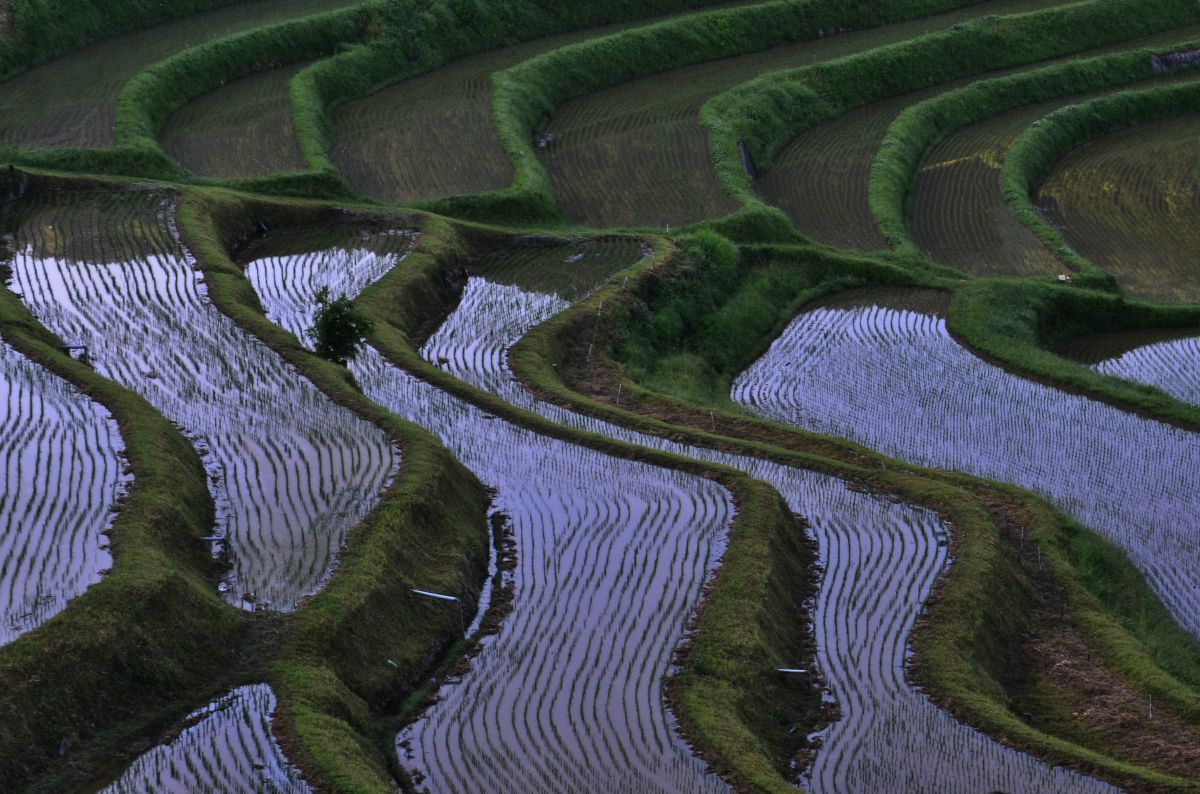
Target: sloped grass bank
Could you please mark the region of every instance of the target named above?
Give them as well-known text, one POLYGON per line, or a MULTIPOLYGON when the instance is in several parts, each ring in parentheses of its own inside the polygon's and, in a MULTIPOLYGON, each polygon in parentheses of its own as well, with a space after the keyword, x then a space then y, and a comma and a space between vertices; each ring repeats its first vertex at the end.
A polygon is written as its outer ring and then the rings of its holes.
POLYGON ((327 586, 292 617, 278 657, 268 666, 268 677, 280 696, 284 745, 317 786, 339 791, 391 791, 393 752, 389 718, 457 640, 458 616, 409 592, 412 587, 432 587, 459 595, 469 609, 478 599, 488 559, 486 509, 489 498, 482 485, 429 434, 366 400, 345 370, 306 351, 296 338, 265 318, 251 284, 229 254, 260 228, 336 219, 339 213, 323 205, 273 204, 220 192, 191 192, 179 213, 180 230, 204 270, 210 296, 223 312, 274 349, 336 401, 384 429, 401 450, 401 472, 360 527, 353 530, 338 567, 327 586))
POLYGON ((973 74, 1020 65, 1127 40, 1200 21, 1200 9, 1185 0, 1160 0, 1150 5, 1136 0, 1094 0, 1036 12, 1002 17, 986 17, 900 44, 806 68, 770 73, 719 96, 706 105, 701 114, 710 133, 718 176, 724 187, 746 207, 761 211, 761 202, 753 195, 751 177, 735 154, 743 144, 752 163, 758 170, 766 170, 777 151, 799 131, 859 106, 973 74))
MULTIPOLYGON (((1032 199, 1057 162, 1072 149, 1116 131, 1141 123, 1180 116, 1200 110, 1200 81, 1162 86, 1136 91, 1128 91, 1065 107, 1051 114, 1026 130, 1011 149, 1002 169, 1004 196, 1014 213, 1067 265, 1083 272, 1094 272, 1100 268, 1072 249, 1059 232, 1036 210, 1032 199)), ((1199 46, 1194 42, 1184 48, 1199 46)))
MULTIPOLYGON (((1067 738, 1038 730, 1039 721, 1022 719, 1016 711, 1048 706, 1015 699, 1018 693, 1009 689, 1022 670, 1049 662, 1038 656, 1025 616, 1036 611, 1044 617, 1037 630, 1082 636, 1099 669, 1119 679, 1129 691, 1152 696, 1182 722, 1195 726, 1200 645, 1173 623, 1138 571, 1106 541, 1057 515, 1043 501, 1012 488, 964 476, 929 472, 886 459, 857 446, 734 414, 715 405, 691 403, 650 390, 629 379, 623 364, 611 356, 634 337, 651 346, 648 318, 676 295, 664 287, 673 273, 699 263, 680 264, 678 252, 667 252, 659 261, 632 271, 628 290, 618 280, 527 335, 513 351, 512 361, 518 376, 544 397, 642 431, 820 470, 937 510, 955 529, 955 562, 929 606, 926 620, 912 640, 917 655, 912 675, 938 703, 969 724, 1052 763, 1062 763, 1135 788, 1191 791, 1196 785, 1147 766, 1111 759, 1085 725, 1067 738), (1035 550, 1041 548, 1051 577, 1042 574, 1043 563, 1022 558, 1035 550), (592 345, 590 363, 579 353, 592 345), (656 283, 642 292, 641 280, 656 283)), ((1078 692, 1051 687, 1054 709, 1080 705, 1078 692)), ((793 248, 783 269, 803 268, 803 255, 793 248)), ((691 307, 699 314, 715 311, 710 302, 691 307)), ((716 290, 722 299, 737 289, 716 290)))
MULTIPOLYGON (((111 573, 44 625, 0 650, 0 789, 46 792, 72 786, 103 770, 135 743, 212 694, 227 681, 247 624, 243 615, 225 604, 214 587, 220 570, 199 538, 210 533, 214 511, 203 468, 192 447, 173 426, 142 399, 56 349, 61 342, 42 327, 13 293, 0 289, 0 334, 23 354, 62 377, 108 409, 118 421, 134 480, 109 533, 114 562, 111 573)), ((54 183, 39 180, 33 189, 54 189, 54 183)))
MULTIPOLYGON (((907 109, 892 124, 872 164, 870 194, 872 212, 884 236, 897 251, 918 256, 921 252, 909 233, 906 212, 907 200, 924 156, 935 143, 954 131, 1004 111, 1060 97, 1097 91, 1153 78, 1157 75, 1152 61, 1153 49, 1144 48, 1053 66, 975 83, 965 88, 943 94, 907 109)), ((1094 266, 1076 259, 1067 263, 1079 273, 1083 283, 1100 287, 1112 287, 1112 277, 1094 266)), ((1006 192, 1020 188, 1019 184, 1005 184, 1006 192)), ((1037 216, 1031 207, 1024 214, 1037 216)), ((1179 45, 1185 50, 1196 43, 1179 45)))
POLYGON ((409 259, 363 293, 357 303, 376 320, 370 342, 392 362, 428 382, 513 423, 539 433, 624 458, 678 469, 713 478, 732 491, 737 509, 724 559, 697 617, 693 639, 680 660, 681 672, 670 694, 702 755, 728 780, 745 789, 789 791, 784 763, 794 756, 807 731, 820 721, 822 710, 818 690, 765 673, 811 654, 812 642, 803 606, 815 587, 813 550, 804 542, 794 516, 773 488, 736 471, 701 463, 564 427, 470 386, 420 358, 416 350, 420 340, 452 309, 459 297, 471 251, 471 230, 461 232, 444 220, 428 218, 420 246, 409 259))

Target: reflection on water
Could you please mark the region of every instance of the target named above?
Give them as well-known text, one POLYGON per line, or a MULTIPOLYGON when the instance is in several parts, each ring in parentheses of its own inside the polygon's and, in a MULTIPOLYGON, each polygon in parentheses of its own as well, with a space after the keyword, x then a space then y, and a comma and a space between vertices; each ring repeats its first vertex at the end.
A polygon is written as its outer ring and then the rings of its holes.
POLYGON ((65 381, 22 357, 19 353, 0 340, 0 460, 4 463, 0 478, 0 646, 37 627, 64 608, 68 600, 84 592, 112 562, 102 531, 112 524, 110 508, 132 479, 121 475, 123 445, 115 422, 103 407, 90 400, 65 381))
MULTIPOLYGON (((613 459, 519 430, 386 365, 375 352, 353 367, 369 396, 436 432, 486 483, 499 485, 501 505, 514 515, 520 559, 514 612, 466 677, 442 687, 442 700, 399 737, 402 759, 426 776, 424 784, 436 791, 487 789, 543 791, 693 791, 716 785, 670 736, 658 683, 702 582, 715 561, 730 511, 727 497, 706 480, 613 459)), ((773 484, 812 524, 825 570, 815 616, 819 664, 844 716, 823 733, 823 747, 806 776, 806 788, 820 792, 1105 792, 1111 787, 1007 749, 941 712, 904 680, 905 643, 921 606, 946 563, 943 528, 931 512, 855 491, 824 475, 648 437, 534 400, 511 378, 504 352, 530 328, 563 308, 563 299, 472 278, 459 306, 421 351, 455 375, 560 423, 642 445, 737 467, 773 484)), ((357 268, 348 250, 334 247, 306 256, 253 263, 249 272, 272 319, 295 331, 302 326, 302 308, 316 287, 327 284, 353 295, 387 271, 385 266, 357 268)))
POLYGON ((71 195, 22 208, 13 266, 15 287, 46 326, 71 343, 86 344, 97 371, 135 390, 183 430, 205 460, 218 513, 217 534, 225 537, 231 568, 226 595, 230 603, 287 610, 318 589, 331 570, 348 530, 369 511, 397 462, 384 433, 336 405, 263 344, 252 338, 214 308, 171 224, 172 202, 160 194, 143 193, 123 196, 71 195))
POLYGON ((271 734, 271 718, 276 706, 274 693, 267 685, 259 684, 237 688, 188 716, 186 728, 175 738, 141 755, 115 783, 103 790, 102 794, 272 794, 309 794, 312 790, 284 756, 271 734))
POLYGON ((759 413, 820 432, 844 436, 919 465, 952 468, 1018 485, 1043 495, 1064 511, 1123 547, 1183 627, 1200 635, 1200 540, 1197 536, 1196 494, 1200 491, 1200 438, 1193 434, 1016 377, 971 355, 952 339, 941 316, 876 305, 869 299, 855 308, 816 309, 799 316, 763 356, 734 382, 733 398, 759 413))

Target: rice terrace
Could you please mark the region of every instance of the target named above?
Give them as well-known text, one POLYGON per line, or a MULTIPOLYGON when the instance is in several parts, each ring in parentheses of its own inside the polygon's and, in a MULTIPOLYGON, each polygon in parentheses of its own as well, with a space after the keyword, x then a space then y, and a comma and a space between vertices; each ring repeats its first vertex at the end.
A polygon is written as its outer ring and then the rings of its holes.
POLYGON ((0 793, 361 794, 392 792, 812 792, 816 794, 1076 794, 1200 792, 1200 0, 0 0, 0 793))

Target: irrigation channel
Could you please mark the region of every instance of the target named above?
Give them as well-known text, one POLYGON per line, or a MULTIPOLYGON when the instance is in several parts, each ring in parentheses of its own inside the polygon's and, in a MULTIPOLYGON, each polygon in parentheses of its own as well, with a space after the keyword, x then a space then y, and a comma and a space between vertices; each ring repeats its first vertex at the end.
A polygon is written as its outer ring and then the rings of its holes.
POLYGON ((199 792, 237 792, 259 794, 309 794, 311 789, 287 760, 272 737, 269 716, 275 710, 275 697, 269 687, 260 684, 240 687, 189 715, 188 724, 175 739, 142 755, 112 784, 100 794, 195 794, 199 792))
POLYGON ((806 41, 655 74, 584 95, 559 107, 545 127, 557 139, 540 153, 560 207, 575 222, 593 227, 678 226, 734 212, 738 204, 721 189, 713 168, 708 133, 698 114, 706 100, 768 71, 808 65, 880 47, 986 15, 1030 11, 1062 4, 1060 0, 992 0, 938 15, 806 41))
POLYGON ((199 14, 131 34, 104 39, 34 67, 0 84, 0 145, 25 148, 98 147, 116 144, 115 123, 117 98, 125 83, 147 67, 180 51, 250 29, 352 5, 362 0, 257 0, 199 14))
MULTIPOLYGON (((514 612, 473 662, 473 671, 441 688, 441 700, 397 738, 401 757, 435 792, 487 788, 547 791, 691 791, 722 788, 672 735, 659 688, 703 582, 718 561, 731 512, 728 497, 706 480, 609 457, 515 428, 391 367, 369 348, 352 369, 370 397, 439 434, 460 459, 499 492, 497 509, 508 513, 517 542, 514 612)), ((522 288, 519 267, 500 268, 507 284, 490 281, 486 266, 468 281, 459 305, 424 346, 421 354, 466 381, 556 422, 630 442, 741 468, 775 485, 795 509, 811 521, 825 569, 815 620, 821 669, 843 716, 821 733, 822 747, 804 778, 809 791, 1112 792, 1108 785, 1038 762, 954 721, 904 681, 905 642, 925 599, 947 563, 944 526, 928 511, 856 491, 824 475, 645 436, 537 401, 515 382, 504 354, 526 331, 569 305, 562 295, 522 288)), ((365 261, 348 245, 283 258, 261 248, 247 270, 270 317, 295 332, 305 327, 310 296, 320 285, 353 295, 386 272, 385 263, 365 261)))
POLYGON ((1143 124, 1094 140, 1074 150, 1058 163, 1039 192, 1038 205, 1044 216, 1059 228, 1069 244, 1078 252, 1109 272, 1135 296, 1162 301, 1200 301, 1200 280, 1195 265, 1195 251, 1200 238, 1200 228, 1196 221, 1196 206, 1200 191, 1200 139, 1196 135, 1198 116, 1188 116, 1143 124))
MULTIPOLYGON (((1009 149, 1029 124, 1060 107, 1126 89, 1197 79, 1194 74, 1187 73, 1087 94, 1065 96, 998 114, 949 134, 927 152, 911 192, 909 218, 913 238, 932 259, 975 275, 1051 275, 1063 272, 1065 266, 1007 206, 1001 184, 1001 167, 1009 149)), ((1188 254, 1176 247, 1173 259, 1153 230, 1166 232, 1179 221, 1166 212, 1153 227, 1146 225, 1154 212, 1128 213, 1131 207, 1117 205, 1105 219, 1085 231, 1098 234, 1101 228, 1107 229, 1101 240, 1087 243, 1090 251, 1108 250, 1107 262, 1122 262, 1113 273, 1123 284, 1129 276, 1137 294, 1161 299, 1164 294, 1200 296, 1200 291, 1181 286, 1196 281, 1188 254), (1129 261, 1129 244, 1118 255, 1105 245, 1134 238, 1142 253, 1137 263, 1129 261), (1150 281, 1160 282, 1155 290, 1146 288, 1150 281)), ((1171 151, 1155 154, 1178 157, 1173 160, 1149 159, 1159 165, 1151 171, 1140 158, 1146 151, 1127 148, 1128 140, 1117 144, 1126 161, 1120 169, 1108 162, 1092 172, 1093 184, 1075 186, 1078 204, 1086 206, 1090 198, 1119 192, 1137 202, 1138 188, 1121 193, 1119 184, 1147 186, 1146 203, 1165 202, 1169 208, 1174 190, 1175 214, 1192 212, 1195 203, 1197 146, 1195 136, 1163 137, 1171 151), (1178 189, 1190 181, 1190 192, 1178 189), (1180 172, 1179 164, 1191 165, 1180 172)), ((1182 224, 1192 230, 1189 242, 1196 242, 1195 224, 1182 224)), ((1071 191, 1056 191, 1066 204, 1071 191)), ((1178 124, 1171 132, 1182 134, 1183 130, 1178 124)))
POLYGON ((1196 536, 1195 495, 1200 487, 1200 440, 1194 434, 1017 377, 972 355, 953 340, 936 305, 915 306, 909 294, 867 293, 846 296, 800 315, 762 357, 734 381, 732 399, 760 414, 814 431, 846 437, 918 465, 953 469, 1014 484, 1043 495, 1068 515, 1106 536, 1126 551, 1182 627, 1200 635, 1200 550, 1196 536))
POLYGON ((86 345, 96 371, 141 394, 186 434, 206 463, 218 515, 213 552, 227 553, 231 570, 222 584, 228 602, 246 608, 294 609, 302 597, 314 593, 329 575, 348 530, 368 512, 399 462, 384 433, 338 406, 269 349, 237 327, 208 301, 203 285, 173 228, 174 197, 151 190, 115 194, 71 193, 9 205, 14 236, 13 285, 44 325, 69 342, 86 345))
POLYGON ((1127 333, 1109 333, 1088 335, 1071 340, 1058 350, 1061 354, 1087 365, 1106 375, 1154 386, 1184 402, 1200 405, 1200 336, 1196 336, 1194 331, 1185 336, 1179 331, 1160 331, 1127 333))
POLYGON ((122 443, 116 423, 107 411, 60 378, 30 362, 0 340, 0 458, 5 464, 0 479, 0 646, 45 622, 102 575, 112 562, 103 533, 111 525, 113 505, 131 479, 123 475, 122 443))

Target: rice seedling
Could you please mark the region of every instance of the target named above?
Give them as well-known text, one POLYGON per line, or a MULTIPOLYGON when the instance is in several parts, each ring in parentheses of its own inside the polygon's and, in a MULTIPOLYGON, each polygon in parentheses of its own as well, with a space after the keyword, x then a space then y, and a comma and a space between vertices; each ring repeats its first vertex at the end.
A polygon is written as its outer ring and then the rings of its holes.
POLYGON ((815 63, 893 43, 985 14, 1030 10, 1059 4, 1054 0, 1001 0, 911 21, 837 35, 660 73, 581 96, 559 107, 545 126, 554 142, 541 151, 541 159, 551 179, 558 204, 573 221, 590 226, 679 226, 733 212, 738 205, 722 191, 713 171, 707 132, 700 122, 699 109, 708 99, 764 72, 815 63))
POLYGON ((276 706, 275 695, 267 685, 256 684, 238 687, 188 716, 187 725, 177 736, 141 755, 101 794, 143 794, 150 791, 162 794, 222 794, 226 792, 254 792, 258 794, 308 794, 312 790, 286 758, 271 734, 272 715, 276 706))
MULTIPOLYGON (((435 789, 544 790, 549 772, 566 790, 725 790, 676 737, 662 697, 662 679, 703 584, 719 558, 732 508, 725 490, 696 476, 613 458, 510 425, 397 370, 369 348, 350 368, 370 398, 437 434, 466 466, 499 492, 493 508, 508 518, 518 545, 513 612, 497 636, 486 641, 468 676, 443 688, 439 702, 399 739, 405 763, 417 767, 435 789)), ((352 295, 395 263, 341 248, 297 256, 253 259, 246 270, 270 318, 296 334, 304 331, 310 292, 319 284, 352 295)))
POLYGON ((249 29, 355 4, 361 0, 261 0, 210 11, 143 31, 105 39, 42 64, 0 84, 0 145, 27 148, 58 147, 99 147, 115 145, 115 121, 117 97, 123 85, 141 70, 179 51, 249 29))
MULTIPOLYGON (((352 369, 369 396, 441 434, 450 448, 485 481, 499 486, 499 507, 512 518, 519 548, 514 611, 499 636, 488 642, 468 675, 443 687, 440 702, 397 738, 400 756, 438 790, 475 786, 554 789, 546 774, 565 790, 612 790, 613 780, 632 791, 693 790, 714 785, 672 737, 657 683, 695 603, 697 589, 719 557, 731 506, 708 481, 643 465, 634 465, 518 430, 385 365, 375 356, 352 369)), ((1070 792, 1111 791, 1109 786, 1062 769, 1052 769, 955 722, 904 681, 905 646, 914 621, 946 563, 945 530, 930 512, 852 490, 832 477, 647 436, 536 400, 512 379, 505 353, 529 329, 566 306, 564 298, 475 277, 470 278, 458 306, 421 349, 422 356, 471 383, 568 426, 741 469, 772 484, 812 525, 825 570, 815 621, 822 673, 841 708, 843 718, 828 728, 805 783, 811 791, 901 790, 1070 792)), ((303 327, 304 293, 322 283, 351 293, 383 274, 384 267, 331 247, 318 255, 252 262, 248 271, 270 316, 295 332, 303 327)))
POLYGON ((96 370, 138 392, 183 430, 206 462, 218 515, 214 552, 228 555, 231 570, 223 584, 227 601, 245 608, 293 609, 301 598, 316 591, 331 571, 348 530, 370 510, 398 461, 383 432, 339 407, 263 345, 252 339, 211 305, 173 226, 171 198, 144 191, 117 195, 69 194, 17 209, 14 284, 45 325, 64 338, 87 345, 96 370))
POLYGON ((263 176, 279 172, 303 170, 306 166, 292 133, 292 115, 288 89, 289 82, 303 64, 270 69, 224 85, 187 104, 169 118, 160 135, 160 140, 165 151, 185 168, 202 176, 224 178, 263 176))
POLYGON ((0 646, 41 624, 63 609, 68 601, 96 582, 112 562, 104 532, 110 527, 115 502, 130 480, 122 474, 122 444, 116 424, 108 412, 56 376, 29 361, 0 340, 0 460, 5 461, 0 479, 0 646))
POLYGON ((1195 265, 1198 235, 1192 218, 1200 184, 1194 115, 1152 122, 1114 133, 1077 148, 1058 163, 1037 195, 1038 208, 1061 232, 1073 249, 1111 274, 1133 295, 1163 301, 1200 301, 1200 280, 1195 265))
MULTIPOLYGON (((1005 112, 951 133, 927 152, 910 194, 910 218, 913 239, 935 260, 975 275, 1055 275, 1065 267, 1008 208, 1001 185, 1001 169, 1008 150, 1030 123, 1061 106, 1112 93, 1111 89, 1089 94, 1066 96, 1005 112)), ((1200 27, 1172 33, 1170 41, 1186 39, 1200 33, 1200 27)))
POLYGON ((1112 333, 1091 335, 1074 339, 1059 348, 1058 353, 1089 365, 1103 374, 1154 386, 1183 401, 1200 405, 1200 339, 1195 333, 1171 330, 1136 333, 1112 333))
POLYGON ((821 432, 840 435, 919 465, 953 469, 1011 483, 1043 495, 1063 511, 1122 547, 1182 627, 1200 635, 1200 567, 1190 505, 1195 492, 1200 443, 1194 435, 1102 404, 1022 379, 971 355, 952 340, 940 315, 890 305, 869 295, 803 313, 756 363, 734 381, 733 399, 759 414, 821 432))

